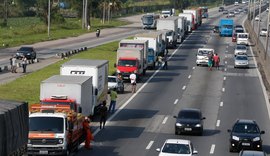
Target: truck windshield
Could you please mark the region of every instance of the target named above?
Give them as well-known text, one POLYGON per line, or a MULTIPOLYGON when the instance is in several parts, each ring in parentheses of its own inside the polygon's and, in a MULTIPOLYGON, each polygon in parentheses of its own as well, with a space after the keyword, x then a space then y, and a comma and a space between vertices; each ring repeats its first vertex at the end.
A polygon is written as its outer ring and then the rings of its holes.
POLYGON ((35 131, 50 132, 59 133, 63 133, 64 127, 64 122, 63 118, 55 117, 30 117, 29 120, 29 131, 35 131))
POLYGON ((118 66, 130 66, 131 67, 136 66, 136 60, 119 60, 118 62, 118 66))
POLYGON ((234 27, 231 25, 222 25, 222 27, 228 29, 232 29, 234 27))
POLYGON ((153 24, 154 18, 153 20, 153 16, 143 16, 142 19, 142 23, 148 25, 149 25, 153 24))

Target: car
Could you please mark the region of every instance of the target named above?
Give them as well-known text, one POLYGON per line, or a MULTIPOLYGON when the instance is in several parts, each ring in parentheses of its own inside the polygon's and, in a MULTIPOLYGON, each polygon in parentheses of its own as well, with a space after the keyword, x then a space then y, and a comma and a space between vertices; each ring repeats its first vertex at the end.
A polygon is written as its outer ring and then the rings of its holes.
POLYGON ((214 26, 213 31, 215 33, 219 33, 219 26, 214 26))
POLYGON ((265 152, 261 151, 257 151, 247 150, 242 150, 239 154, 239 156, 267 156, 265 152))
POLYGON ((117 92, 124 93, 124 84, 123 80, 121 80, 116 76, 108 76, 108 91, 112 90, 116 90, 117 92))
POLYGON ((243 29, 243 26, 241 25, 235 25, 234 28, 236 29, 238 28, 241 29, 239 28, 243 29))
POLYGON ((266 10, 266 12, 269 12, 269 6, 266 10))
POLYGON ((235 1, 234 6, 238 6, 239 4, 240 3, 236 2, 235 1))
POLYGON ((193 146, 192 142, 190 140, 176 139, 167 139, 163 145, 161 149, 159 148, 156 149, 157 152, 159 152, 159 156, 170 156, 174 155, 181 156, 192 156, 198 154, 198 152, 193 146))
POLYGON ((201 110, 193 108, 185 108, 180 110, 177 116, 174 116, 175 119, 176 117, 175 129, 175 133, 176 135, 180 135, 181 133, 185 133, 194 134, 194 133, 199 135, 203 135, 203 120, 206 119, 206 118, 202 116, 201 110))
POLYGON ((244 29, 242 28, 237 27, 237 28, 234 29, 234 33, 237 33, 235 34, 240 33, 244 33, 244 29))
POLYGON ((239 53, 239 54, 235 56, 234 61, 234 68, 249 68, 249 64, 248 57, 246 54, 243 54, 239 53))
POLYGON ((261 151, 262 149, 262 141, 261 134, 264 134, 265 132, 266 131, 261 131, 259 127, 256 122, 257 121, 245 119, 238 119, 234 124, 232 128, 227 130, 230 134, 230 138, 229 140, 230 144, 229 147, 229 151, 232 152, 236 151, 236 152, 240 151, 244 149, 254 150, 258 150, 261 151))
POLYGON ((197 66, 202 65, 208 65, 208 59, 209 55, 214 55, 214 49, 208 48, 199 48, 196 55, 197 60, 196 58, 196 64, 197 66))
POLYGON ((266 28, 262 28, 260 32, 260 36, 265 36, 266 38, 267 34, 267 29, 266 28))
POLYGON ((221 12, 225 11, 224 10, 224 7, 219 7, 218 11, 221 12))
POLYGON ((230 11, 227 17, 235 17, 235 13, 232 11, 230 11))
POLYGON ((237 38, 237 33, 234 33, 232 36, 232 42, 236 42, 237 38))
POLYGON ((240 13, 237 8, 235 11, 234 9, 234 14, 239 14, 240 13))
POLYGON ((260 17, 258 16, 256 16, 255 19, 255 21, 260 21, 260 17))
POLYGON ((228 14, 229 13, 228 10, 225 10, 224 9, 223 14, 228 14))
POLYGON ((239 54, 247 54, 247 46, 242 44, 238 44, 240 45, 236 45, 234 52, 234 54, 235 56, 239 54))
POLYGON ((248 11, 248 9, 246 8, 242 11, 245 13, 249 12, 248 11))
POLYGON ((239 13, 243 12, 243 8, 238 8, 239 13))
POLYGON ((22 59, 23 57, 23 56, 27 58, 27 60, 32 60, 32 62, 35 58, 36 60, 36 52, 34 48, 30 46, 23 46, 19 48, 16 53, 16 58, 18 59, 22 59))

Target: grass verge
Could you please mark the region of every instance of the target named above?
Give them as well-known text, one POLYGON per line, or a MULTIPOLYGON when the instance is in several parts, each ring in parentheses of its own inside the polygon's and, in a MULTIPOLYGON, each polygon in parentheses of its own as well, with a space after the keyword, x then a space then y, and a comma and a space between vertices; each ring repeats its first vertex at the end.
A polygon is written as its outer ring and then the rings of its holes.
POLYGON ((119 41, 115 41, 110 43, 99 46, 73 56, 65 60, 58 61, 57 63, 53 64, 35 72, 29 74, 23 77, 16 79, 16 80, 6 84, 0 86, 0 99, 10 100, 25 101, 29 102, 29 104, 35 103, 39 102, 40 90, 40 82, 54 75, 59 75, 60 71, 60 66, 71 59, 77 58, 84 59, 97 59, 108 60, 109 62, 109 74, 111 75, 116 72, 115 71, 114 63, 116 62, 116 49, 117 51, 119 41))

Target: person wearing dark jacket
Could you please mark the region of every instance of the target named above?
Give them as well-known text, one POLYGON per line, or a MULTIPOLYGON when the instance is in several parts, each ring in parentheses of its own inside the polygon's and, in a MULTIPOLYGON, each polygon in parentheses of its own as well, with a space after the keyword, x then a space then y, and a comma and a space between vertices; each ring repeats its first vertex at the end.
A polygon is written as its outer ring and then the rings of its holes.
POLYGON ((107 114, 108 108, 106 106, 106 101, 104 101, 100 109, 100 129, 103 128, 104 129, 105 128, 105 124, 107 119, 107 114))

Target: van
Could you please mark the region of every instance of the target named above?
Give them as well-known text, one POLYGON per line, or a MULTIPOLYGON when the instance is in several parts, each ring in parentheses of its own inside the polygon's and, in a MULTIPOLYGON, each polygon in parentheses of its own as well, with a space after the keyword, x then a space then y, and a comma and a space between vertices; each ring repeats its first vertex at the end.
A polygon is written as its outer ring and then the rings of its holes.
POLYGON ((196 58, 197 56, 196 62, 197 66, 202 65, 208 65, 208 59, 209 55, 213 55, 214 53, 214 49, 208 48, 199 48, 197 52, 196 58))
POLYGON ((248 41, 249 35, 248 33, 237 33, 237 44, 241 44, 248 45, 248 41))

